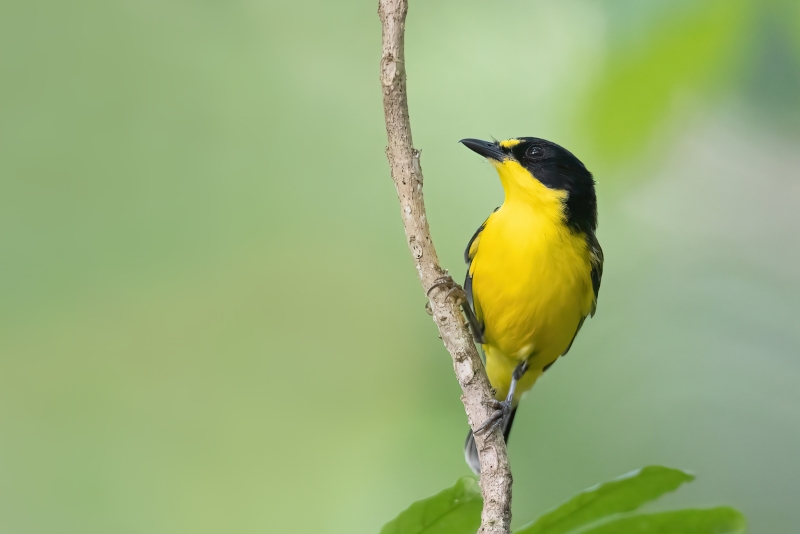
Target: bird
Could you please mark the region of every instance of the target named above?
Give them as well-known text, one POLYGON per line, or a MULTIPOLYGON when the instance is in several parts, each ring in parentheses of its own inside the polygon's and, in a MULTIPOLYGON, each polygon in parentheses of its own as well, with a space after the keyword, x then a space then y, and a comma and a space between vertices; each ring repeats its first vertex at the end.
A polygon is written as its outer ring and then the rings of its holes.
POLYGON ((493 413, 475 432, 468 433, 464 451, 467 464, 477 474, 481 473, 474 435, 500 427, 507 442, 521 395, 532 388, 539 377, 569 351, 586 318, 595 314, 603 270, 604 255, 597 238, 597 203, 594 178, 581 161, 565 148, 541 138, 519 137, 498 141, 463 139, 460 143, 488 160, 498 173, 505 195, 503 204, 492 213, 469 240, 464 256, 468 268, 463 289, 465 315, 475 340, 482 347, 487 374, 495 394, 493 413))

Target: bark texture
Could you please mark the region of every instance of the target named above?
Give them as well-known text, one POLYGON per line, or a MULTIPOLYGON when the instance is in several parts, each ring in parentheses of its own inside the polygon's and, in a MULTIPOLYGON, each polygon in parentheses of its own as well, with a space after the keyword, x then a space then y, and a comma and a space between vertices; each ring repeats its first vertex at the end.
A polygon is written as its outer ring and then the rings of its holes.
MULTIPOLYGON (((383 47, 380 76, 388 141, 386 152, 400 203, 402 219, 409 248, 413 257, 419 279, 425 291, 432 287, 435 281, 447 273, 441 267, 431 238, 425 210, 422 188, 423 182, 419 151, 413 148, 408 112, 404 55, 404 29, 408 5, 407 0, 379 0, 379 13, 383 28, 383 47)), ((455 373, 463 393, 461 397, 472 429, 477 429, 492 413, 491 404, 493 393, 482 362, 461 313, 460 307, 453 297, 447 298, 447 288, 438 288, 431 291, 430 307, 441 338, 453 361, 455 373)), ((512 478, 508 462, 506 444, 499 429, 475 436, 481 464, 480 484, 484 501, 480 534, 506 534, 510 533, 512 478)))

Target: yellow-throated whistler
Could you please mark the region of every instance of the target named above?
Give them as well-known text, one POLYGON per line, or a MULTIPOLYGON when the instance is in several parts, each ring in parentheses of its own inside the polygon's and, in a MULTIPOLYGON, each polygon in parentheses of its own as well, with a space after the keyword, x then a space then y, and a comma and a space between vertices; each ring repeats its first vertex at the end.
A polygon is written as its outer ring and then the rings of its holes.
MULTIPOLYGON (((568 352, 586 317, 595 313, 603 266, 603 254, 595 234, 597 223, 597 204, 593 177, 580 160, 563 147, 539 138, 523 137, 497 142, 465 139, 460 142, 486 159, 497 169, 505 194, 505 201, 480 227, 469 242, 465 254, 468 270, 464 287, 469 307, 464 307, 476 341, 482 344, 489 379, 496 392, 496 411, 477 432, 501 425, 507 441, 520 397, 555 360, 568 352)), ((473 435, 470 431, 465 446, 465 456, 472 470, 479 473, 479 462, 473 435)))

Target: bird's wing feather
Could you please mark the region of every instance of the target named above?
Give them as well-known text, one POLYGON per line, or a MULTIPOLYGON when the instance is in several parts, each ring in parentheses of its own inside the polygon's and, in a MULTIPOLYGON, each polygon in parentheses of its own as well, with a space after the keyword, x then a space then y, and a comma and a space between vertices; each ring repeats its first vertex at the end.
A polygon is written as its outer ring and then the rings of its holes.
POLYGON ((467 272, 464 287, 469 305, 475 311, 472 288, 472 282, 471 263, 477 252, 480 239, 480 235, 484 228, 486 223, 484 222, 478 229, 469 241, 464 253, 465 262, 467 265, 467 272))
POLYGON ((587 243, 589 248, 591 269, 591 277, 594 295, 592 307, 590 315, 593 317, 596 311, 597 303, 603 270, 604 254, 596 237, 593 232, 587 236, 587 243))
MULTIPOLYGON (((599 292, 603 270, 603 264, 604 258, 602 249, 594 233, 591 233, 586 236, 590 257, 591 272, 590 274, 592 285, 594 295, 589 315, 593 317, 596 311, 599 292)), ((578 333, 585 322, 586 316, 583 316, 579 322, 574 335, 567 348, 562 355, 563 356, 568 353, 578 333)))
MULTIPOLYGON (((488 218, 477 230, 469 241, 464 253, 464 260, 468 267, 464 287, 468 303, 479 323, 480 330, 480 334, 483 334, 484 327, 479 306, 475 305, 472 288, 472 281, 471 264, 477 253, 480 241, 480 236, 488 221, 488 218)), ((500 208, 496 208, 495 211, 500 208)))

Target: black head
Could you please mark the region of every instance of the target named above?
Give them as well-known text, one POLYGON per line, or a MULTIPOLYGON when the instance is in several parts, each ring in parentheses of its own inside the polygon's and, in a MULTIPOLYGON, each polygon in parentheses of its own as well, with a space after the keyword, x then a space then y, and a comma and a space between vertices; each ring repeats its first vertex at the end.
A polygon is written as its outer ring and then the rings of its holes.
POLYGON ((500 141, 491 142, 474 139, 465 139, 460 142, 482 156, 500 162, 511 160, 516 161, 536 179, 548 188, 567 192, 565 207, 566 222, 572 229, 587 232, 594 232, 597 225, 597 207, 594 181, 592 175, 578 158, 561 146, 543 139, 531 137, 521 137, 500 141))

